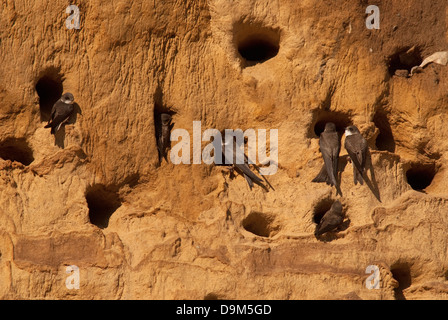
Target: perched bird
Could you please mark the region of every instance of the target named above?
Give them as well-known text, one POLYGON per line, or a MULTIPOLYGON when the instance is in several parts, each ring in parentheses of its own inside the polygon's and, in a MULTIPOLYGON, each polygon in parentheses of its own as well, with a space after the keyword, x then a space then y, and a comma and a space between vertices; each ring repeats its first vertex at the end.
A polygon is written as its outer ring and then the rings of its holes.
POLYGON ((262 179, 252 172, 248 164, 248 160, 247 156, 243 153, 244 163, 237 163, 237 154, 236 150, 237 146, 236 140, 234 136, 232 136, 233 142, 225 139, 225 135, 222 135, 222 154, 224 159, 223 163, 227 164, 231 164, 234 169, 240 174, 244 176, 251 190, 252 190, 254 182, 260 186, 267 191, 268 189, 264 184, 262 179), (226 150, 231 150, 227 152, 232 155, 230 159, 226 156, 226 150))
POLYGON ((170 114, 166 113, 161 113, 159 119, 156 119, 156 127, 157 145, 159 153, 159 161, 162 162, 163 157, 167 162, 167 156, 168 150, 170 146, 171 141, 170 140, 170 132, 172 128, 173 124, 171 124, 172 118, 170 114))
POLYGON ((363 182, 363 175, 365 171, 366 161, 368 146, 367 142, 363 136, 361 135, 359 129, 353 125, 349 126, 345 129, 346 140, 345 138, 345 147, 352 161, 353 165, 353 170, 354 180, 355 186, 359 182, 362 186, 363 182))
POLYGON ((64 124, 68 121, 74 109, 74 95, 68 92, 62 95, 61 99, 56 102, 53 106, 51 112, 50 119, 47 124, 44 128, 51 128, 51 134, 55 134, 61 127, 64 124))
POLYGON ((341 225, 344 219, 344 215, 342 211, 342 206, 339 201, 335 201, 332 205, 330 209, 324 214, 316 228, 315 235, 317 237, 327 232, 335 230, 339 226, 341 225))
POLYGON ((320 134, 319 142, 320 150, 324 161, 324 165, 319 173, 311 182, 325 182, 330 185, 334 185, 339 193, 340 193, 339 185, 337 181, 338 173, 338 163, 340 150, 341 146, 338 133, 337 133, 335 124, 331 122, 326 123, 324 131, 320 134))

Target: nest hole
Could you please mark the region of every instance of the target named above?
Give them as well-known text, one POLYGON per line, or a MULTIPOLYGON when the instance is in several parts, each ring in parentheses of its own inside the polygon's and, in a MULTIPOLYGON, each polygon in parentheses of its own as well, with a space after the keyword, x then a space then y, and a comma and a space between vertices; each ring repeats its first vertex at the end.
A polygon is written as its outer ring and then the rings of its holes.
POLYGON ((396 146, 391 127, 389 121, 388 114, 382 111, 377 111, 374 116, 373 121, 375 125, 379 130, 379 134, 376 139, 375 144, 378 150, 384 151, 388 151, 394 154, 396 146))
POLYGON ((261 237, 271 237, 278 233, 281 227, 275 222, 275 217, 269 214, 257 212, 252 212, 242 221, 243 228, 247 231, 261 237))
POLYGON ((403 292, 406 288, 410 287, 412 283, 411 272, 410 268, 408 264, 404 263, 405 264, 397 264, 392 266, 391 268, 391 272, 393 277, 398 283, 398 287, 394 289, 395 299, 398 300, 406 300, 406 299, 403 292))
POLYGON ((100 184, 95 185, 91 186, 86 190, 86 199, 89 210, 89 219, 91 223, 102 229, 107 228, 109 223, 110 216, 121 206, 121 201, 115 187, 108 187, 104 185, 100 184))
POLYGON ((436 173, 436 167, 434 163, 426 164, 414 163, 406 172, 406 176, 408 184, 415 190, 421 191, 425 189, 430 186, 436 173))
POLYGON ((26 166, 30 165, 34 161, 33 152, 27 142, 25 138, 9 138, 0 142, 0 158, 7 160, 16 161, 26 166))
POLYGON ((237 50, 245 65, 245 66, 249 66, 264 62, 273 58, 277 55, 280 49, 280 33, 278 29, 266 27, 259 23, 237 23, 234 27, 234 39, 237 50))
POLYGON ((154 94, 154 122, 157 130, 160 125, 161 127, 161 115, 164 114, 169 114, 171 117, 177 113, 171 109, 172 108, 166 106, 163 101, 163 93, 161 88, 160 86, 156 88, 156 90, 154 94))
POLYGON ((60 99, 63 93, 62 77, 54 70, 49 70, 46 75, 40 77, 36 84, 35 89, 39 97, 40 115, 42 121, 46 121, 50 120, 51 111, 53 106, 56 101, 60 99))
POLYGON ((311 127, 314 129, 310 132, 309 137, 319 137, 324 130, 327 122, 332 122, 336 125, 336 129, 341 137, 344 132, 346 127, 352 124, 351 117, 344 113, 318 110, 314 115, 314 119, 311 127))
POLYGON ((388 65, 389 73, 391 76, 395 75, 398 70, 407 70, 409 73, 413 67, 421 64, 423 60, 420 48, 413 46, 415 47, 407 47, 399 50, 398 49, 396 53, 389 57, 388 61, 388 65))
POLYGON ((204 300, 220 300, 217 294, 213 293, 208 293, 208 294, 204 296, 204 300))

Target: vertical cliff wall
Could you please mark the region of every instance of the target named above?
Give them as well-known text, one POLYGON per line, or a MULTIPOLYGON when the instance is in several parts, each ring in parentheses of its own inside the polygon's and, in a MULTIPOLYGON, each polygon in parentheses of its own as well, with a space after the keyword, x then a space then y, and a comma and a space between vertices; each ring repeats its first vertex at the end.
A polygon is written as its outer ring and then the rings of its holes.
POLYGON ((445 1, 288 1, 223 0, 71 2, 80 9, 80 30, 65 27, 67 1, 5 1, 0 12, 0 279, 0 297, 4 299, 394 299, 448 298, 447 217, 448 99, 448 67, 432 63, 410 77, 411 68, 435 52, 447 50, 447 10, 445 1), (278 129, 278 172, 268 178, 275 190, 265 191, 256 185, 251 192, 243 176, 232 177, 225 168, 215 165, 158 163, 154 119, 164 111, 173 114, 173 129, 186 129, 193 137, 193 121, 201 121, 201 129, 278 129), (356 124, 368 141, 374 173, 369 184, 354 186, 352 169, 343 147, 341 151, 341 197, 329 185, 312 183, 323 163, 319 150, 319 135, 326 121, 333 121, 341 132, 346 125, 356 124), (53 105, 63 92, 72 92, 77 103, 76 114, 54 137, 44 128, 53 105), (339 198, 347 218, 342 230, 318 239, 314 235, 317 220, 339 198), (366 28, 366 7, 372 4, 380 8, 380 30, 366 28), (366 267, 376 265, 380 271, 381 289, 366 289, 366 267), (79 267, 79 289, 66 288, 67 266, 79 267))

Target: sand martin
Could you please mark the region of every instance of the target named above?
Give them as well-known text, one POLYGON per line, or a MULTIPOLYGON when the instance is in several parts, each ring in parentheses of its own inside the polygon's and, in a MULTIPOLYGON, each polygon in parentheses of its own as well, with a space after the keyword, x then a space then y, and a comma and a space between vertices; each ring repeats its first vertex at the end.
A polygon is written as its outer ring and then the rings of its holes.
POLYGON ((62 95, 61 99, 56 102, 53 106, 51 112, 50 119, 47 124, 44 128, 51 128, 51 134, 55 134, 61 127, 64 124, 68 121, 74 109, 74 95, 68 92, 62 95))
POLYGON ((363 175, 365 171, 366 159, 368 147, 367 141, 365 139, 360 133, 359 129, 353 125, 349 126, 345 129, 346 140, 345 138, 345 147, 352 161, 353 165, 353 170, 354 180, 355 186, 359 182, 362 186, 363 182, 363 175))
POLYGON ((331 122, 326 123, 324 131, 321 133, 319 141, 320 150, 324 161, 324 165, 319 173, 311 182, 325 182, 330 185, 334 185, 340 194, 339 186, 337 181, 338 175, 338 162, 341 145, 338 133, 337 133, 335 124, 331 122))
POLYGON ((341 225, 344 219, 344 215, 342 211, 342 206, 339 201, 335 201, 332 205, 330 209, 324 214, 316 228, 315 235, 317 237, 327 232, 334 230, 341 225))
POLYGON ((171 123, 172 117, 167 113, 161 113, 159 119, 156 119, 156 128, 157 146, 159 153, 159 159, 160 163, 164 157, 167 162, 167 154, 170 147, 170 132, 173 126, 171 123))
POLYGON ((227 164, 231 164, 234 169, 240 174, 244 176, 251 190, 252 190, 254 182, 260 186, 267 191, 268 189, 264 184, 262 179, 253 173, 248 165, 248 158, 243 151, 242 155, 242 159, 237 159, 237 149, 236 137, 234 136, 231 137, 234 142, 225 140, 225 134, 222 134, 222 147, 223 163, 227 164), (232 150, 227 152, 231 154, 233 159, 228 159, 226 156, 226 150, 232 150), (245 163, 236 163, 239 162, 244 162, 245 163), (234 147, 231 149, 229 148, 234 147))

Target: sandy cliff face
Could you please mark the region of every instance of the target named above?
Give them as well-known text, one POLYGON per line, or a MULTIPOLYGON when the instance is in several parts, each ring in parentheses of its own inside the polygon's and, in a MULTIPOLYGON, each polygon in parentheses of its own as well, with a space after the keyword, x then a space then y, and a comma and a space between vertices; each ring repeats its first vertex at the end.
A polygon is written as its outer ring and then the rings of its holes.
POLYGON ((395 299, 448 298, 448 194, 447 190, 448 126, 448 67, 432 63, 410 77, 408 71, 434 52, 447 50, 447 10, 445 1, 293 1, 223 0, 72 2, 80 9, 80 30, 65 28, 67 1, 3 1, 0 16, 0 235, 0 298, 9 299, 395 299), (275 190, 265 191, 256 185, 251 192, 242 176, 231 177, 225 168, 212 165, 158 163, 154 119, 162 112, 171 112, 175 129, 187 129, 192 137, 193 121, 201 121, 202 129, 278 129, 278 172, 268 178, 275 190), (349 124, 357 125, 369 143, 374 174, 369 184, 354 185, 351 164, 346 161, 346 150, 341 150, 341 197, 329 185, 312 183, 323 163, 319 150, 319 133, 330 119, 342 131, 349 124), (78 113, 53 137, 45 127, 52 105, 64 91, 74 93, 78 113), (347 219, 341 231, 317 239, 314 235, 317 220, 337 198, 342 202, 347 219), (365 10, 370 3, 380 6, 380 30, 367 30, 365 10), (380 275, 380 289, 366 289, 367 266, 377 265, 380 275), (74 264, 79 268, 79 289, 68 289, 66 267, 74 264))

